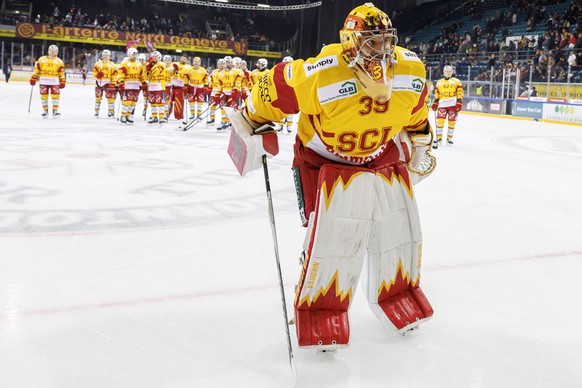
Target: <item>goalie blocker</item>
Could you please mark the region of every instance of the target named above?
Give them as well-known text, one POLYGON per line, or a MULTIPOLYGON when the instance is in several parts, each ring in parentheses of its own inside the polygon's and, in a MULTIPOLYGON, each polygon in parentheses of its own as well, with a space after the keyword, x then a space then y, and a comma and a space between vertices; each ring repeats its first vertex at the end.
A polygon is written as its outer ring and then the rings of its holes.
POLYGON ((262 166, 262 156, 266 155, 271 158, 277 155, 279 151, 276 129, 269 124, 254 128, 242 113, 227 107, 224 108, 231 122, 231 132, 229 144, 227 152, 232 160, 240 175, 244 176, 249 172, 257 169, 262 166))

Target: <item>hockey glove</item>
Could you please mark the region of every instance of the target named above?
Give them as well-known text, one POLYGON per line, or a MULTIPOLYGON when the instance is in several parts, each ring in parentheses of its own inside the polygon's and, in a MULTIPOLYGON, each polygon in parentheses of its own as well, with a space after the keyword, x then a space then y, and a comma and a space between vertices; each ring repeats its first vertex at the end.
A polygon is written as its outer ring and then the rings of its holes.
POLYGON ((433 137, 433 133, 428 124, 423 132, 409 132, 404 130, 400 132, 400 136, 401 142, 407 146, 410 153, 410 158, 407 163, 407 165, 412 183, 415 185, 430 175, 434 170, 436 166, 436 158, 430 153, 433 137))
POLYGON ((64 89, 66 85, 66 82, 65 81, 61 81, 59 84, 60 89, 64 89))
POLYGON ((96 78, 98 79, 102 79, 104 75, 105 74, 101 71, 100 71, 96 74, 96 78))
POLYGON ((142 82, 141 89, 144 93, 147 92, 148 86, 148 85, 145 81, 143 84, 142 82))
POLYGON ((210 95, 212 91, 212 88, 209 86, 204 86, 203 89, 204 94, 206 95, 210 95))
POLYGON ((36 83, 36 79, 31 78, 30 81, 29 81, 32 86, 34 86, 36 83))
POLYGON ((438 100, 435 99, 432 104, 431 108, 434 112, 435 111, 438 109, 438 100))
POLYGON ((276 156, 279 150, 278 144, 278 140, 275 128, 269 123, 262 126, 248 118, 246 110, 239 111, 229 108, 224 108, 227 113, 232 125, 230 140, 227 152, 231 158, 241 176, 245 176, 249 172, 257 169, 262 166, 262 157, 265 155, 270 158, 276 156))
POLYGON ((124 81, 119 81, 117 85, 118 91, 121 93, 123 93, 124 89, 124 81))
POLYGON ((462 100, 458 99, 460 100, 457 100, 455 108, 455 111, 458 112, 462 109, 462 100))

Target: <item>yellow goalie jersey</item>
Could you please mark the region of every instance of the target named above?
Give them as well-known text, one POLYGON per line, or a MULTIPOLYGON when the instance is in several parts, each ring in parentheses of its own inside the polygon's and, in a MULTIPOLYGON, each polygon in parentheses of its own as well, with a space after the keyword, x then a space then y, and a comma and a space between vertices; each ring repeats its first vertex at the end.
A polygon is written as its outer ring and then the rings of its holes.
POLYGON ((269 69, 265 69, 261 70, 258 69, 254 69, 251 73, 250 75, 250 79, 249 86, 251 88, 258 82, 259 78, 260 78, 269 71, 269 69))
POLYGON ((384 102, 373 98, 365 90, 371 84, 359 80, 363 73, 356 73, 353 68, 348 67, 349 60, 343 53, 340 43, 325 46, 317 57, 277 65, 253 87, 252 97, 247 100, 249 118, 257 123, 276 122, 291 114, 300 113, 297 133, 303 145, 328 159, 351 164, 363 164, 372 161, 384 151, 393 137, 401 131, 426 131, 428 124, 427 92, 425 67, 415 53, 400 47, 395 47, 391 98, 384 102))
POLYGON ((65 69, 63 61, 59 57, 51 58, 47 57, 49 56, 43 56, 38 59, 35 65, 32 77, 32 79, 37 80, 42 85, 58 85, 65 82, 65 69))
POLYGON ((460 80, 451 76, 448 80, 444 78, 440 79, 437 83, 435 87, 434 94, 435 100, 438 101, 438 108, 444 108, 456 106, 457 100, 462 100, 464 96, 463 86, 460 80))

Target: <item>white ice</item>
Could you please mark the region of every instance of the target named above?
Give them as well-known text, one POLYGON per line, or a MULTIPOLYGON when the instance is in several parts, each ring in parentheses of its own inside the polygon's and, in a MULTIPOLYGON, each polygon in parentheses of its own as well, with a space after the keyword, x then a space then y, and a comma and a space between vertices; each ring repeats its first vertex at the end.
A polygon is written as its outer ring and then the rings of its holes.
MULTIPOLYGON (((176 120, 162 127, 148 127, 139 115, 135 126, 121 126, 117 121, 93 117, 93 86, 69 85, 62 93, 60 120, 42 119, 37 86, 34 91, 30 115, 27 111, 31 87, 25 83, 0 84, 0 388, 57 388, 292 387, 294 383, 288 359, 284 321, 263 176, 260 170, 239 178, 226 152, 229 135, 201 125, 187 132, 178 132, 176 120)), ((582 127, 460 114, 454 145, 438 148, 438 170, 415 188, 423 226, 424 250, 421 286, 435 309, 435 317, 409 336, 397 335, 374 318, 359 287, 351 308, 351 346, 332 355, 297 348, 294 326, 290 326, 299 387, 525 387, 582 387, 582 283, 582 127)), ((292 316, 293 289, 301 271, 298 262, 305 231, 300 225, 290 165, 294 135, 280 134, 281 154, 269 163, 279 246, 288 310, 292 316)))

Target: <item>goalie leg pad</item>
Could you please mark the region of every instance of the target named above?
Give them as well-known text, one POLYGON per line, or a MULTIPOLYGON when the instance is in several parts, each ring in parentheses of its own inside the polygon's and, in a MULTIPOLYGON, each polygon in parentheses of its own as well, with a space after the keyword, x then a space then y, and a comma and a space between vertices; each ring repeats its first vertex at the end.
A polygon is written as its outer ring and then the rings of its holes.
POLYGON ((366 250, 373 210, 374 182, 375 175, 369 170, 359 167, 327 164, 322 167, 319 174, 316 208, 312 214, 302 272, 296 292, 294 307, 299 347, 319 347, 323 349, 347 346, 350 333, 347 313, 359 278, 366 250))
POLYGON ((181 87, 173 87, 172 104, 173 102, 173 114, 175 119, 180 120, 184 119, 184 89, 181 87))
POLYGON ((374 215, 371 226, 368 248, 368 257, 363 285, 371 309, 380 320, 388 323, 398 331, 403 332, 416 328, 420 323, 432 317, 434 311, 419 286, 420 277, 422 236, 418 211, 405 165, 401 162, 376 169, 377 176, 383 178, 375 180, 375 190, 374 215))

